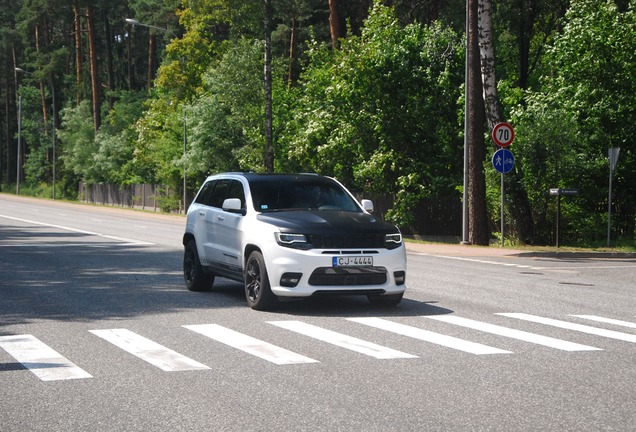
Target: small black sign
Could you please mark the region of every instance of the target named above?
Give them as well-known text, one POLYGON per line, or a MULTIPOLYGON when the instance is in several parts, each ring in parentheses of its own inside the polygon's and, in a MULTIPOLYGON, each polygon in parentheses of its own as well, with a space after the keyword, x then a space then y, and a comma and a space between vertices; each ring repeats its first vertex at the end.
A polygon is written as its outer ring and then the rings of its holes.
POLYGON ((571 196, 578 195, 579 193, 579 189, 571 188, 551 188, 550 191, 550 195, 559 196, 557 195, 566 196, 571 196))

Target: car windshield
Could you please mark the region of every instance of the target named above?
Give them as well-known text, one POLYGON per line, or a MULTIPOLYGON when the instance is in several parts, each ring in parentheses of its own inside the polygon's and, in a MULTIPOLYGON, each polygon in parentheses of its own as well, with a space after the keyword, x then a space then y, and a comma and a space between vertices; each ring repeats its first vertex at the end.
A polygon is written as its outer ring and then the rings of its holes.
POLYGON ((297 177, 281 179, 268 179, 250 183, 252 198, 255 210, 261 212, 291 210, 328 210, 360 212, 361 210, 349 194, 340 187, 337 183, 327 179, 318 177, 314 178, 297 177))

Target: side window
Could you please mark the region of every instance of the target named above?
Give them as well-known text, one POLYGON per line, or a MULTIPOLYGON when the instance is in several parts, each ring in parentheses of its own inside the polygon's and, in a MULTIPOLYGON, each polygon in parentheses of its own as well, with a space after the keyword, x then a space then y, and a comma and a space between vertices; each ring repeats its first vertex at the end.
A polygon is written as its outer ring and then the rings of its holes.
POLYGON ((237 180, 231 180, 228 192, 227 198, 236 198, 240 199, 241 203, 241 208, 245 209, 245 198, 243 186, 241 182, 237 180))
POLYGON ((221 208, 224 201, 228 195, 231 180, 227 179, 222 179, 217 181, 216 186, 213 191, 209 204, 211 207, 221 208))
POLYGON ((218 181, 214 180, 212 181, 206 182, 197 196, 195 202, 199 204, 210 205, 210 201, 214 187, 218 181))

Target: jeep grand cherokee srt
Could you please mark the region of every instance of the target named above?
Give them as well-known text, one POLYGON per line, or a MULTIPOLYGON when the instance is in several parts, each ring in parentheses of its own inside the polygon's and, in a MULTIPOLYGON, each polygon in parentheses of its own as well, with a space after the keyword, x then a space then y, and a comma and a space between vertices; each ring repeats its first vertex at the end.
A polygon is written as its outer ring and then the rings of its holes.
POLYGON ((279 298, 300 297, 327 294, 365 294, 373 304, 398 305, 405 291, 406 255, 401 233, 396 227, 372 215, 373 205, 368 199, 359 203, 347 189, 334 179, 312 174, 278 174, 224 173, 207 177, 189 209, 183 242, 185 249, 183 263, 185 284, 190 291, 210 290, 216 276, 243 282, 247 302, 253 309, 264 310, 273 306, 279 298))

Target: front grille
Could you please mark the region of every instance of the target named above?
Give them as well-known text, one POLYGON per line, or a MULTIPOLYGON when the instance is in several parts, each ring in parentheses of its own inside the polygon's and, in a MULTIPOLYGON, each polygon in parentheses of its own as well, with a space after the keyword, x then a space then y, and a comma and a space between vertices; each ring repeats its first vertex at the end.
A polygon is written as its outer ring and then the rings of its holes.
POLYGON ((310 235, 310 242, 313 248, 322 249, 362 248, 385 248, 385 234, 382 233, 378 234, 360 234, 338 235, 310 235))
POLYGON ((373 285, 381 285, 387 283, 387 270, 383 267, 359 267, 353 268, 331 267, 322 267, 314 270, 308 281, 310 285, 317 286, 350 286, 373 285))

